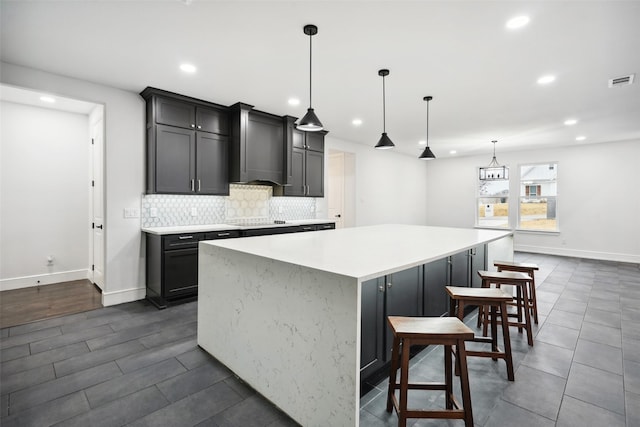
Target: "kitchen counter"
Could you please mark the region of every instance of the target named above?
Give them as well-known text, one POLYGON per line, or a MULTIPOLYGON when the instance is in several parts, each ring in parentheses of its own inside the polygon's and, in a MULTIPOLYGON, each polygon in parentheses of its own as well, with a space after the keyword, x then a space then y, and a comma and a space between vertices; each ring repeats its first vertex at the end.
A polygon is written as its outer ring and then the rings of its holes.
POLYGON ((513 259, 512 232, 502 231, 399 225, 381 225, 324 231, 320 233, 302 233, 200 242, 199 254, 198 344, 303 426, 359 426, 361 284, 367 280, 437 260, 481 244, 487 244, 488 263, 498 259, 513 259))
POLYGON ((195 225, 181 226, 159 227, 142 227, 140 231, 147 233, 158 235, 178 234, 187 233, 206 232, 230 230, 243 230, 259 228, 283 227, 295 225, 319 224, 332 223, 336 221, 325 219, 308 219, 306 220, 288 220, 283 224, 267 223, 256 225, 222 224, 213 224, 195 225))

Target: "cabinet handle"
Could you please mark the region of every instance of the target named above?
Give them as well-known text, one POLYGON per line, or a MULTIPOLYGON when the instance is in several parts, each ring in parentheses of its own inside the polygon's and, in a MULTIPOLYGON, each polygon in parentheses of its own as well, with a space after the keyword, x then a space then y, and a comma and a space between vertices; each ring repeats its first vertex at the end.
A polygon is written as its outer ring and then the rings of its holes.
POLYGON ((202 129, 202 126, 200 125, 197 126, 198 129, 202 129))
POLYGON ((384 292, 384 285, 379 285, 378 290, 379 288, 379 292, 384 292))
POLYGON ((387 288, 390 289, 391 289, 393 285, 392 284, 390 281, 387 285, 387 288))
POLYGON ((191 128, 195 128, 195 124, 191 124, 191 128))
POLYGON ((221 233, 217 233, 217 237, 223 237, 228 236, 231 234, 228 232, 223 232, 221 233))
POLYGON ((191 187, 191 191, 194 192, 195 190, 195 180, 193 179, 190 180, 191 187))
POLYGON ((192 235, 188 235, 186 236, 179 236, 179 239, 182 240, 193 239, 193 236, 192 235))
POLYGON ((201 181, 202 180, 198 179, 198 190, 196 191, 200 192, 201 190, 201 181))

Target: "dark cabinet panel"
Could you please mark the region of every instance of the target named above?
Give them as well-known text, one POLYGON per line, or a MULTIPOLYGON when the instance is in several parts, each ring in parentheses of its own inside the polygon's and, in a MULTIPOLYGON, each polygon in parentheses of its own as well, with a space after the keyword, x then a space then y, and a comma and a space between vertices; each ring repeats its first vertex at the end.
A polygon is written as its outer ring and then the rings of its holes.
POLYGON ((405 270, 386 276, 385 307, 385 319, 383 319, 384 328, 386 332, 385 352, 384 361, 391 361, 392 334, 386 320, 386 316, 421 316, 423 309, 423 267, 415 267, 410 269, 405 270))
POLYGON ((156 106, 155 119, 155 123, 185 128, 195 129, 196 123, 195 106, 189 103, 161 97, 156 97, 155 100, 156 106))
POLYGON ((307 196, 314 197, 324 197, 324 153, 306 150, 305 155, 305 182, 307 186, 307 196))
POLYGON ((445 316, 448 312, 448 298, 444 288, 448 283, 448 278, 449 262, 448 257, 428 263, 424 267, 424 316, 445 316))
POLYGON ((229 194, 228 167, 228 137, 210 133, 198 132, 196 138, 196 151, 197 155, 196 170, 197 181, 196 192, 200 194, 229 194))
POLYGON ((469 287, 469 255, 468 251, 464 251, 459 253, 455 254, 450 257, 451 265, 451 277, 449 283, 452 287, 453 286, 469 287))
POLYGON ((470 272, 471 276, 470 285, 472 287, 478 287, 478 288, 482 286, 482 281, 480 277, 477 273, 478 270, 487 270, 486 249, 486 245, 480 245, 476 247, 471 249, 470 258, 471 265, 470 272))
POLYGON ((292 149, 291 162, 291 169, 292 173, 291 184, 284 189, 285 195, 294 196, 304 196, 306 191, 305 182, 305 156, 306 150, 295 147, 292 149))
POLYGON ((378 278, 362 282, 361 299, 361 378, 366 378, 381 368, 384 364, 383 357, 383 343, 384 313, 383 309, 384 295, 384 278, 378 278))
POLYGON ((222 135, 229 135, 229 130, 228 115, 218 110, 210 109, 202 107, 196 107, 196 129, 200 131, 219 134, 222 135))
POLYGON ((283 126, 281 118, 265 116, 254 112, 250 112, 248 117, 246 142, 247 144, 247 172, 254 180, 266 180, 278 183, 283 183, 284 143, 283 126))
POLYGON ((153 166, 155 173, 155 192, 160 193, 174 193, 179 194, 192 192, 194 187, 195 165, 195 154, 196 150, 195 139, 195 132, 190 130, 161 125, 156 125, 155 153, 155 158, 153 162, 153 166))
MULTIPOLYGON (((288 186, 284 187, 283 192, 284 196, 297 196, 324 197, 324 137, 327 132, 303 132, 293 128, 290 130, 291 138, 292 152, 290 157, 291 167, 290 166, 291 174, 288 186)), ((292 122, 288 126, 294 127, 292 122)))
POLYGON ((324 141, 325 133, 321 132, 306 132, 306 148, 309 150, 324 152, 324 141))
POLYGON ((163 272, 164 278, 164 286, 166 294, 165 298, 170 299, 186 294, 197 294, 198 272, 198 248, 191 249, 182 249, 167 251, 164 252, 163 272))

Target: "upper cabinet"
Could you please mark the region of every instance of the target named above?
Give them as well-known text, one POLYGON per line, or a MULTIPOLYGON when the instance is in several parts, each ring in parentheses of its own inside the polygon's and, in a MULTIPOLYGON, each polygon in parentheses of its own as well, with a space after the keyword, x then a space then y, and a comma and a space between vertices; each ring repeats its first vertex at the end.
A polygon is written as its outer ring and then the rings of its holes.
POLYGON ((141 94, 147 102, 147 193, 188 194, 229 195, 228 167, 229 123, 227 108, 153 88, 147 88, 141 94))
POLYGON ((246 183, 256 181, 265 181, 281 185, 287 184, 287 178, 285 172, 285 147, 283 117, 254 110, 252 105, 238 103, 231 106, 230 134, 231 138, 230 149, 230 182, 246 183))
POLYGON ((297 130, 291 119, 287 125, 287 131, 291 141, 291 145, 289 161, 290 167, 290 174, 289 185, 284 187, 283 191, 283 195, 288 196, 297 196, 320 197, 324 197, 324 138, 327 132, 326 131, 314 132, 305 132, 297 130))

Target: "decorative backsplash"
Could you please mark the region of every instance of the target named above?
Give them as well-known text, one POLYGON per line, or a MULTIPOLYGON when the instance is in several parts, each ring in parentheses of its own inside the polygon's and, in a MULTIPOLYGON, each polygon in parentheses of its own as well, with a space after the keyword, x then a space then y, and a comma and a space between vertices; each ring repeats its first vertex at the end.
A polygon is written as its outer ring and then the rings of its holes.
POLYGON ((230 223, 243 223, 249 221, 292 220, 301 219, 314 219, 316 212, 315 198, 291 197, 272 197, 272 186, 230 184, 230 196, 174 195, 151 194, 143 196, 141 206, 141 227, 152 227, 211 224, 230 223))

